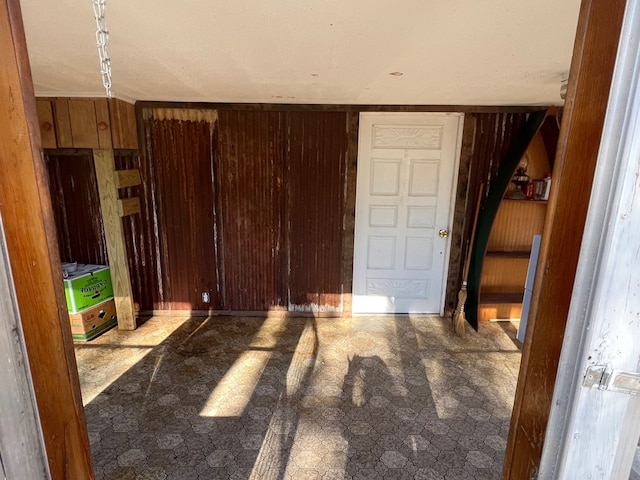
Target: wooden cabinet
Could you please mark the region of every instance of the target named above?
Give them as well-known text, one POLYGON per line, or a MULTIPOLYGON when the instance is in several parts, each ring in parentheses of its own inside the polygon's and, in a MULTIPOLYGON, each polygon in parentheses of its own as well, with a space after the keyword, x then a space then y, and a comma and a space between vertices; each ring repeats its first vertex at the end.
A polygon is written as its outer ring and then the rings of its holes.
MULTIPOLYGON (((480 301, 479 316, 480 320, 490 320, 496 318, 519 318, 531 248, 534 235, 542 234, 548 202, 536 200, 517 200, 504 198, 500 204, 490 233, 480 281, 480 301)), ((531 142, 524 157, 528 163, 527 174, 533 179, 543 178, 550 170, 550 163, 542 137, 538 132, 531 142)))
POLYGON ((37 109, 43 148, 102 148, 125 149, 138 149, 137 130, 134 105, 117 99, 58 98, 37 100, 37 109))

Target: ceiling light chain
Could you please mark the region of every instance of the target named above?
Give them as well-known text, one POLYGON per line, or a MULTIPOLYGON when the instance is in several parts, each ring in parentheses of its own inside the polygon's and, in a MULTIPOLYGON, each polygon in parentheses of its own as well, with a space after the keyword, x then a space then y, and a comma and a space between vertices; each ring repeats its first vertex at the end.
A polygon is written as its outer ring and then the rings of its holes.
POLYGON ((105 18, 105 10, 106 0, 92 0, 95 19, 97 28, 96 33, 96 39, 100 62, 100 68, 103 86, 104 86, 108 98, 112 98, 112 90, 111 67, 110 60, 108 53, 109 34, 107 28, 105 18))

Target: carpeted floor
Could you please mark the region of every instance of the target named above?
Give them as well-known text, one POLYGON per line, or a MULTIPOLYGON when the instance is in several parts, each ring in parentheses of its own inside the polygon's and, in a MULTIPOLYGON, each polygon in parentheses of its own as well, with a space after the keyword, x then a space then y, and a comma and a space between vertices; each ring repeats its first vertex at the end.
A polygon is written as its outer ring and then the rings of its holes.
POLYGON ((153 317, 134 332, 110 331, 92 342, 75 345, 96 475, 98 479, 325 479, 500 479, 520 359, 514 328, 508 323, 481 323, 480 334, 470 330, 464 340, 451 335, 450 319, 397 316, 344 319, 212 317, 208 319, 153 317))

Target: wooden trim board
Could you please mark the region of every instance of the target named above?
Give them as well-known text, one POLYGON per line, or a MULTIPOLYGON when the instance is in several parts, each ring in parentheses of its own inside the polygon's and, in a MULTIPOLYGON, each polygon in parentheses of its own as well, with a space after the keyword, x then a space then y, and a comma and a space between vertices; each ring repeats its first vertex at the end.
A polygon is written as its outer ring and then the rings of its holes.
POLYGON ((104 149, 94 149, 93 154, 104 228, 110 267, 118 320, 118 327, 123 330, 134 330, 136 326, 126 247, 119 205, 118 190, 116 185, 115 164, 112 150, 104 149))
POLYGON ((624 0, 605 2, 593 0, 583 0, 580 13, 567 95, 554 167, 551 196, 549 200, 528 322, 506 453, 503 478, 516 480, 529 479, 537 470, 541 456, 567 318, 596 161, 598 153, 625 4, 624 0))
POLYGON ((84 412, 63 287, 62 276, 45 163, 41 153, 41 144, 36 106, 19 1, 15 0, 0 1, 0 172, 11 172, 0 176, 0 206, 17 302, 20 315, 51 477, 53 480, 94 478, 84 412))
MULTIPOLYGON (((640 343, 636 342, 640 328, 640 317, 637 299, 640 295, 640 284, 637 265, 637 253, 640 248, 640 198, 637 194, 640 183, 638 175, 640 105, 637 100, 640 89, 637 80, 640 69, 640 2, 634 1, 627 5, 598 157, 593 186, 576 275, 551 411, 538 478, 563 480, 600 478, 615 479, 638 479, 638 468, 630 475, 640 436, 640 397, 609 388, 600 388, 595 372, 591 373, 595 386, 584 385, 587 368, 601 369, 606 366, 607 381, 599 380, 610 387, 615 385, 615 371, 637 374, 640 355, 640 343)), ((626 381, 617 384, 634 390, 632 377, 628 376, 626 381)))
POLYGON ((302 111, 317 111, 362 112, 444 112, 467 113, 525 113, 549 109, 549 105, 505 106, 444 105, 364 105, 342 104, 281 104, 259 103, 227 103, 205 102, 179 102, 157 101, 138 101, 135 105, 137 110, 151 108, 217 110, 302 111))
POLYGON ((141 209, 140 204, 140 199, 137 197, 131 197, 133 198, 119 199, 117 200, 118 210, 119 217, 123 217, 137 213, 140 213, 141 209))
POLYGON ((23 335, 5 241, 0 217, 0 361, 4 365, 13 365, 13 368, 0 368, 0 383, 4 391, 0 398, 0 411, 3 417, 0 433, 0 452, 2 452, 2 462, 0 466, 0 477, 27 479, 46 479, 50 478, 44 443, 26 354, 23 335))
POLYGON ((116 178, 116 186, 118 189, 140 185, 141 183, 141 178, 139 169, 129 169, 125 170, 115 170, 116 178))

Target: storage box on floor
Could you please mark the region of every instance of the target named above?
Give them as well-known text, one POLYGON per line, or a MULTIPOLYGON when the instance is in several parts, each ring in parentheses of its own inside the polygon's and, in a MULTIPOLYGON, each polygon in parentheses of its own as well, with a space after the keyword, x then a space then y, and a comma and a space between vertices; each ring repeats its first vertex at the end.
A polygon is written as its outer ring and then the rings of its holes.
POLYGON ((76 269, 75 264, 63 264, 63 271, 68 275, 64 279, 65 295, 70 316, 73 340, 90 340, 116 325, 117 320, 109 267, 100 265, 78 264, 76 269))

